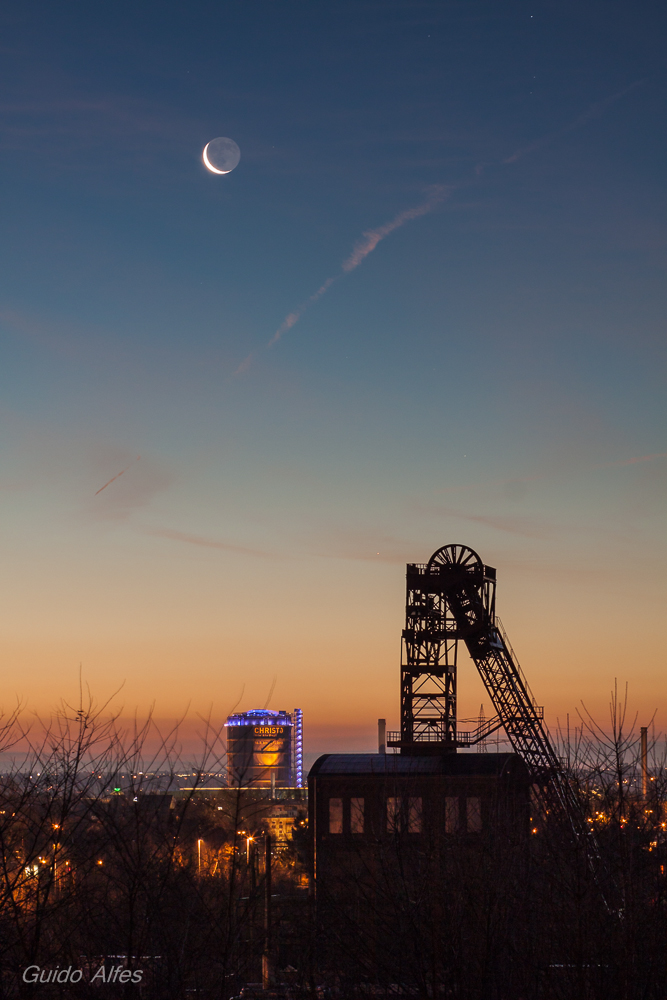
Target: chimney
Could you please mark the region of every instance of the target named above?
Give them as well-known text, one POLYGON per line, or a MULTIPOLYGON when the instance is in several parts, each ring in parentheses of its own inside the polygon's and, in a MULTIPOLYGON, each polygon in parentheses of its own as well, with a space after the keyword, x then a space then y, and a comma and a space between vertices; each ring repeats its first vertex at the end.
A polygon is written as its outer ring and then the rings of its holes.
POLYGON ((378 754, 386 754, 386 719, 378 719, 378 754))

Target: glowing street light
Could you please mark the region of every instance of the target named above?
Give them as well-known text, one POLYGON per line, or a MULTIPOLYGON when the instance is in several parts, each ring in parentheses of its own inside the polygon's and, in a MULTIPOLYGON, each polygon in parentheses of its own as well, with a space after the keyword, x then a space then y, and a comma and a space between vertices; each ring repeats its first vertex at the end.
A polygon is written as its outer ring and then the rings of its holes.
POLYGON ((202 874, 201 873, 201 846, 203 842, 202 838, 197 840, 198 860, 198 875, 202 874))

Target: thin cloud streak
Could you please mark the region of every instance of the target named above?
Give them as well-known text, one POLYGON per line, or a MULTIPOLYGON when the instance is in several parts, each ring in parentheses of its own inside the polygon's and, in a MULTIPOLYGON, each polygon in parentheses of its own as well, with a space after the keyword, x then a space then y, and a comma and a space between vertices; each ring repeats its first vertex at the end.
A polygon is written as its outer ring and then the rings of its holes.
MULTIPOLYGON (((117 475, 93 495, 91 495, 86 505, 86 513, 97 520, 112 521, 127 521, 141 508, 145 508, 151 504, 157 495, 169 487, 173 481, 172 473, 150 458, 143 456, 140 463, 138 459, 123 468, 123 473, 132 468, 132 475, 128 477, 117 475), (110 483, 114 483, 113 489, 104 488, 110 483)), ((100 455, 90 456, 98 468, 100 464, 100 455)))
MULTIPOLYGON (((556 473, 548 472, 527 476, 482 481, 465 485, 443 487, 436 492, 441 494, 462 492, 475 489, 531 482, 548 479, 556 473)), ((653 461, 663 458, 667 458, 667 452, 663 453, 654 453, 642 456, 637 456, 610 462, 592 464, 582 468, 572 468, 572 473, 589 472, 604 469, 620 467, 653 461)), ((562 471, 557 474, 561 475, 562 471)))
POLYGON ((662 458, 667 458, 667 452, 663 453, 656 453, 643 456, 633 457, 627 459, 596 465, 592 467, 596 469, 609 468, 613 467, 624 466, 652 461, 662 458))
POLYGON ((399 564, 409 561, 412 547, 409 542, 393 534, 368 526, 331 527, 318 533, 318 537, 313 539, 310 547, 318 557, 369 562, 399 564))
POLYGON ((145 526, 141 529, 144 534, 203 547, 239 554, 256 556, 266 558, 271 558, 270 553, 202 536, 167 528, 153 528, 145 526))
MULTIPOLYGON (((429 213, 450 195, 457 185, 435 185, 431 188, 432 196, 421 205, 403 211, 382 226, 365 232, 341 266, 342 274, 329 277, 317 291, 286 316, 266 346, 270 348, 280 340, 285 332, 289 331, 300 319, 307 309, 319 299, 340 277, 356 269, 386 236, 406 223, 429 213)), ((514 164, 526 155, 578 128, 603 112, 606 108, 637 88, 645 84, 648 79, 640 79, 602 101, 595 104, 562 129, 547 135, 515 151, 512 155, 501 161, 503 165, 514 164)), ((254 351, 234 370, 233 377, 242 374, 253 364, 255 356, 254 351)), ((481 163, 473 169, 478 179, 484 172, 485 164, 481 163)))
MULTIPOLYGON (((96 496, 100 493, 132 467, 135 463, 131 463, 131 465, 122 470, 118 474, 113 477, 99 489, 98 489, 94 495, 96 496)), ((136 457, 135 462, 140 461, 140 456, 136 457)))
POLYGON ((385 237, 395 230, 401 227, 407 222, 428 214, 447 197, 452 189, 439 185, 434 190, 433 195, 429 200, 421 205, 401 212, 395 218, 379 228, 365 232, 362 239, 355 246, 352 253, 342 264, 342 269, 346 274, 355 269, 377 246, 385 237))
POLYGON ((256 356, 257 351, 252 351, 239 365, 233 373, 234 377, 238 376, 242 374, 250 368, 256 356))
POLYGON ((467 521, 482 525, 510 534, 533 539, 545 539, 554 535, 558 529, 550 525, 539 522, 532 518, 519 516, 487 515, 477 515, 442 507, 421 507, 422 511, 435 515, 467 521))
POLYGON ((619 100, 630 92, 646 83, 647 79, 642 79, 635 82, 608 98, 591 106, 588 110, 579 116, 575 120, 558 131, 549 134, 517 150, 509 157, 503 160, 503 164, 511 164, 516 162, 526 155, 539 149, 566 134, 577 129, 599 115, 609 106, 619 100))
POLYGON ((287 316, 267 345, 269 348, 280 339, 284 333, 293 327, 308 307, 319 299, 341 275, 339 275, 328 278, 321 287, 295 310, 287 316))
MULTIPOLYGON (((408 222, 429 213, 446 198, 452 189, 441 185, 433 187, 431 197, 421 205, 405 210, 383 225, 375 229, 364 232, 361 239, 356 243, 350 256, 344 260, 341 266, 343 274, 349 273, 358 267, 362 262, 377 246, 388 235, 408 222)), ((295 325, 309 306, 318 300, 342 275, 340 274, 328 278, 319 289, 292 312, 287 315, 266 347, 271 347, 290 329, 295 325)))

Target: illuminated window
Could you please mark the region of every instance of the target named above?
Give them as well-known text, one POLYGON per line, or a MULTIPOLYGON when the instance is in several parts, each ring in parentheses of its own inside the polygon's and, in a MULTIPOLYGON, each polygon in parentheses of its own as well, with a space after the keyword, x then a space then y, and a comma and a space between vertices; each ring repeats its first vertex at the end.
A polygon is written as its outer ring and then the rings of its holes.
POLYGON ((350 801, 350 829, 352 834, 364 834, 364 798, 357 798, 353 797, 350 801))
POLYGON ((329 834, 342 834, 343 830, 343 800, 340 798, 329 798, 329 834))
POLYGON ((468 832, 477 833, 482 831, 482 824, 481 799, 477 797, 469 797, 466 801, 466 824, 468 832))
POLYGON ((401 802, 400 798, 394 797, 387 797, 387 831, 391 833, 399 832, 400 827, 400 808, 401 802))
POLYGON ((418 834, 422 832, 422 797, 410 797, 408 800, 408 833, 413 833, 418 834))
POLYGON ((459 802, 458 797, 445 797, 445 829, 446 833, 454 833, 458 832, 459 826, 459 802))

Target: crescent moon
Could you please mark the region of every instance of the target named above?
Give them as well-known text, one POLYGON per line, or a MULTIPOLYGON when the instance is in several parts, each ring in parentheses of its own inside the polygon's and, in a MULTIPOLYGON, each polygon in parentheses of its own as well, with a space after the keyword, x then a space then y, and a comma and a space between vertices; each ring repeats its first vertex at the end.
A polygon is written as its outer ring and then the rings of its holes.
POLYGON ((208 158, 207 153, 208 147, 211 143, 207 143, 203 151, 202 155, 205 166, 212 172, 222 175, 232 172, 229 170, 222 170, 218 169, 212 165, 208 158))

